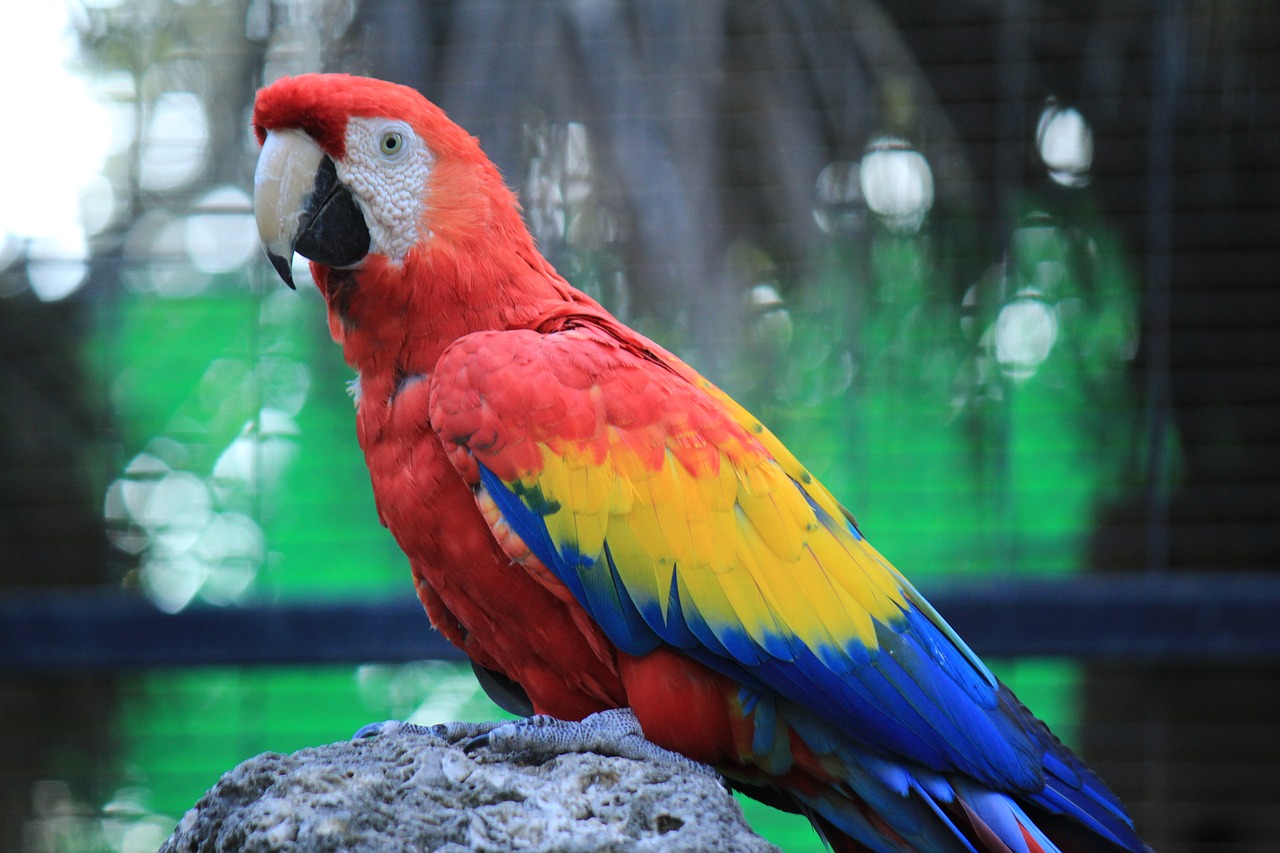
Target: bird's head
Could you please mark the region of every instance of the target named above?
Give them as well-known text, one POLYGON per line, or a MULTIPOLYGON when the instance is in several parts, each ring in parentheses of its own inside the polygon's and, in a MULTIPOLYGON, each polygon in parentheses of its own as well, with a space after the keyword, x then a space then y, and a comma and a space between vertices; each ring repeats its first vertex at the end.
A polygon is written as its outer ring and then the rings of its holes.
POLYGON ((258 91, 252 125, 262 147, 255 175, 254 206, 260 236, 275 270, 292 287, 291 263, 295 252, 322 266, 343 269, 361 268, 373 256, 396 266, 431 239, 440 238, 455 243, 479 238, 498 221, 519 229, 514 198, 473 138, 415 90, 388 82, 339 74, 310 74, 281 79, 258 91))

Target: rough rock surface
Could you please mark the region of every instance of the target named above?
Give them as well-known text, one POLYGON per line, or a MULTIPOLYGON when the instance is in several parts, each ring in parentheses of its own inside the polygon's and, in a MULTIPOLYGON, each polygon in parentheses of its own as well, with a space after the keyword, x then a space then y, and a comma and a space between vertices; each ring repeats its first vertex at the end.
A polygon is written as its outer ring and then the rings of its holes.
POLYGON ((266 753, 246 761, 225 774, 182 819, 160 853, 208 853, 226 851, 510 851, 777 851, 748 828, 736 803, 712 774, 669 760, 640 761, 581 752, 538 756, 495 752, 487 747, 467 752, 461 746, 494 724, 451 724, 434 732, 392 727, 375 737, 305 749, 289 755, 266 753))

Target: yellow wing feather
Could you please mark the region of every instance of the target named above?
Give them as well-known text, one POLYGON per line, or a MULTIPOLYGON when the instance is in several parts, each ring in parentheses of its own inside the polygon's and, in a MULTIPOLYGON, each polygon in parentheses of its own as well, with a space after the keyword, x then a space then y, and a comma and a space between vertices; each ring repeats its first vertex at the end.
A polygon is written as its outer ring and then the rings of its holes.
POLYGON ((796 640, 829 658, 840 659, 851 642, 876 649, 875 623, 897 619, 907 606, 899 578, 867 544, 846 527, 840 506, 767 431, 748 418, 747 427, 767 452, 732 442, 719 448, 719 456, 709 465, 704 454, 680 454, 681 449, 701 445, 688 428, 665 436, 667 449, 656 471, 611 427, 603 457, 584 443, 561 442, 541 448, 543 470, 532 476, 551 510, 544 519, 551 539, 593 561, 600 560, 607 541, 622 581, 635 601, 656 603, 664 621, 668 615, 673 570, 681 605, 711 625, 740 630, 761 647, 796 640), (828 514, 825 525, 813 506, 828 514), (690 468, 683 460, 698 460, 690 468))

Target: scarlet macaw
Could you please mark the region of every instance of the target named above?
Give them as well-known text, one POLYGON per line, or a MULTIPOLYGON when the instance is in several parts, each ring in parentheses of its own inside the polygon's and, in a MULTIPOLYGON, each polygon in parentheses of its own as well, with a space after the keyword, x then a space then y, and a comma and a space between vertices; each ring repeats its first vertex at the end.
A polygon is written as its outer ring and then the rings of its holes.
POLYGON ((624 707, 649 741, 715 767, 742 788, 805 813, 837 850, 954 851, 1147 850, 1115 795, 1010 694, 904 577, 867 542, 847 511, 758 420, 676 357, 627 327, 563 279, 541 255, 519 215, 516 199, 474 139, 410 87, 342 75, 307 75, 279 80, 257 93, 253 124, 262 149, 255 178, 255 210, 267 255, 287 283, 294 252, 305 255, 328 306, 330 331, 359 377, 357 427, 381 519, 409 557, 418 594, 433 624, 518 704, 570 722, 624 707))

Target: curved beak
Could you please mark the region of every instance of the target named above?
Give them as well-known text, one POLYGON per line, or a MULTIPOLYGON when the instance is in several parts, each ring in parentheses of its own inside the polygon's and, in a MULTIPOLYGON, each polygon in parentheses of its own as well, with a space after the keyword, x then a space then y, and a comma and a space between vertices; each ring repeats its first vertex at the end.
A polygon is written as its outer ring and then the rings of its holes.
POLYGON ((348 267, 355 265, 369 253, 370 237, 363 215, 350 192, 338 179, 334 163, 307 134, 298 129, 268 132, 255 170, 254 207, 260 238, 272 265, 287 285, 294 287, 291 271, 292 259, 295 252, 325 266, 348 267))

